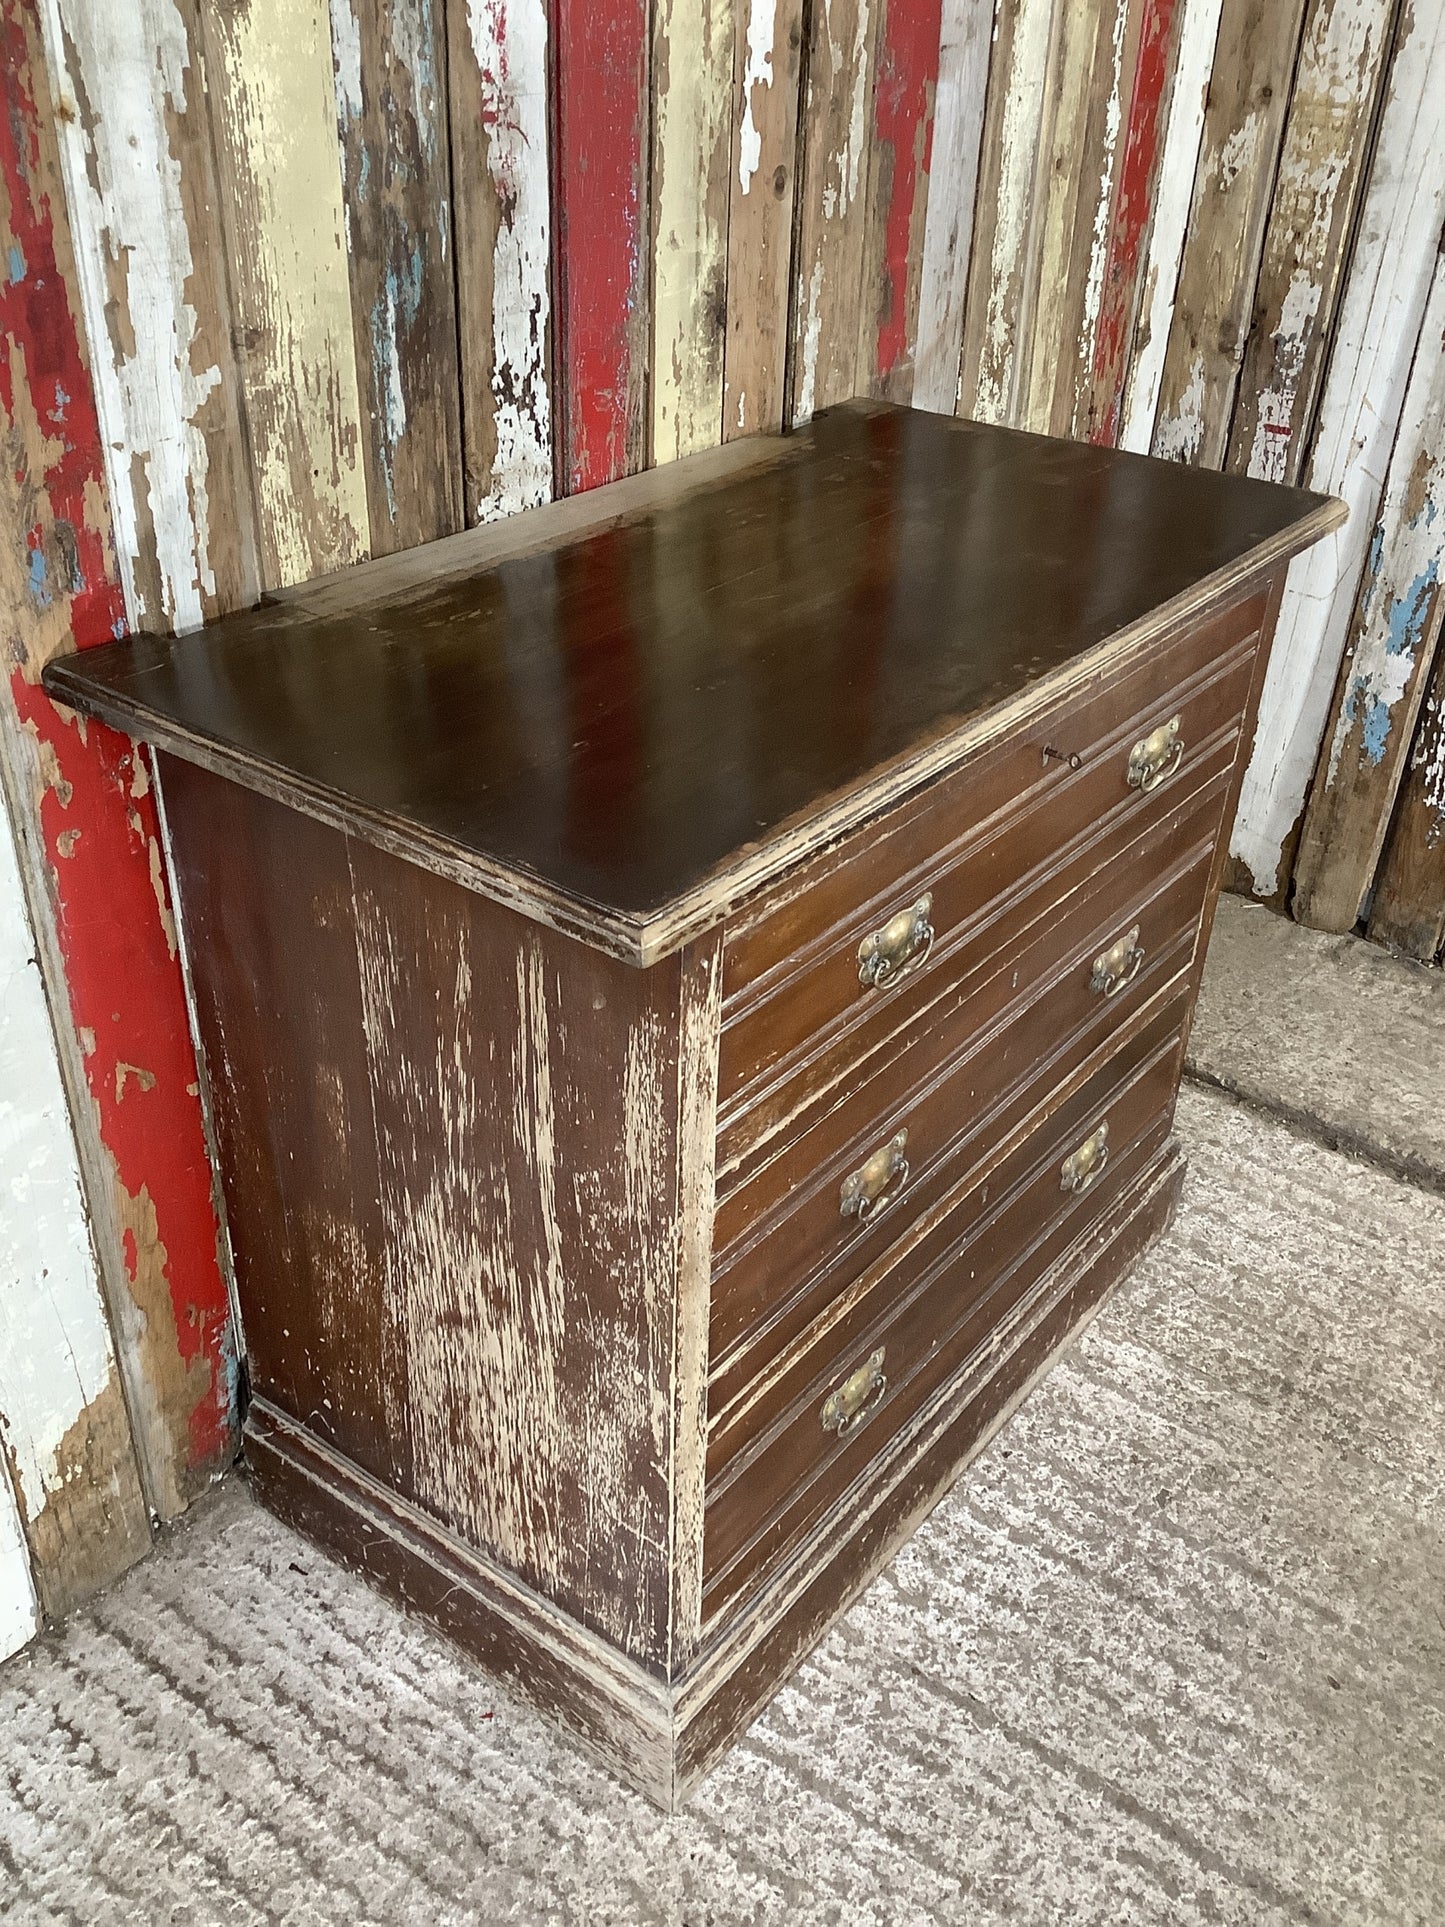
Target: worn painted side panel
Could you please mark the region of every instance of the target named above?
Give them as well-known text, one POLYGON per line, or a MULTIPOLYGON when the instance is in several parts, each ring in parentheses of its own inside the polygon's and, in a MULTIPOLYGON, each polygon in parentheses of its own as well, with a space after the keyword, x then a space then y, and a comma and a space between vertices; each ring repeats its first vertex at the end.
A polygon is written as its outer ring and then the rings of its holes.
POLYGON ((958 404, 966 295, 968 286, 987 93, 994 7, 989 0, 943 0, 931 153, 928 157, 928 192, 922 251, 912 398, 914 406, 953 414, 958 404))
POLYGON ((453 215, 456 252, 460 373, 465 454, 465 508, 468 521, 491 520, 549 502, 553 491, 551 223, 548 111, 548 21, 546 0, 448 0, 453 215))
POLYGON ((346 233, 371 551, 381 555, 451 533, 461 525, 461 431, 452 253, 443 0, 330 0, 337 121, 341 148, 346 233))
MULTIPOLYGON (((123 601, 111 542, 101 438, 78 321, 79 310, 38 20, 27 0, 0 0, 5 111, 0 117, 0 447, 0 618, 8 667, 0 692, 0 758, 78 1142, 78 1152, 150 1506, 170 1518, 230 1460, 235 1442, 235 1367, 196 1077, 147 773, 126 739, 56 709, 37 686, 44 663, 56 654, 109 639, 124 628, 123 601)), ((110 1557, 98 1529, 92 1553, 98 1582, 125 1562, 110 1557)), ((78 1439, 74 1471, 104 1464, 78 1439)))
POLYGON ((1295 483, 1301 473, 1348 258, 1348 238, 1356 212, 1397 0, 1314 0, 1305 27, 1264 246, 1253 319, 1230 433, 1227 468, 1277 482, 1295 483))
POLYGON ((1129 351, 1118 445, 1134 452, 1148 453, 1152 443, 1203 136, 1205 110, 1224 0, 1183 0, 1183 16, 1172 82, 1156 206, 1151 227, 1138 318, 1129 351))
POLYGON ((1305 0, 1225 0, 1209 87, 1203 137, 1152 441, 1154 454, 1219 468, 1223 462, 1253 301, 1305 0))
POLYGON ((17 1502, 7 1468, 0 1456, 0 1662, 17 1651, 32 1637, 38 1627, 38 1605, 17 1502))
POLYGON ((800 209, 794 271, 791 419, 803 423, 817 410, 851 397, 857 391, 856 366, 867 232, 867 202, 875 44, 880 0, 819 0, 813 12, 807 71, 800 209))
POLYGON ((1445 607, 1441 578, 1445 562, 1445 261, 1438 262, 1342 669, 1334 723, 1316 774, 1296 862, 1294 916, 1317 929, 1353 930, 1369 890, 1412 742, 1445 607))
POLYGON ((651 397, 651 457, 655 464, 717 445, 722 437, 732 87, 735 33, 733 0, 659 0, 655 13, 651 171, 653 259, 651 397))
POLYGON ((219 168, 221 214, 231 274, 242 384, 257 491, 262 582, 267 589, 348 565, 367 555, 369 534, 365 451, 353 334, 330 20, 327 0, 248 0, 244 7, 203 7, 206 63, 219 168))
POLYGON ((797 135, 801 84, 802 0, 737 0, 729 200, 724 412, 724 439, 781 429, 785 410, 791 253, 797 173, 797 135))
POLYGON ((1445 207, 1445 8, 1404 14, 1306 474, 1309 487, 1343 496, 1351 509, 1350 520, 1293 563, 1265 686, 1253 755, 1244 784, 1231 847, 1247 866, 1257 895, 1273 898, 1289 877, 1284 849, 1298 823, 1328 715, 1434 270, 1445 207))
POLYGON ((1445 954, 1445 652, 1437 644, 1434 669, 1375 889, 1368 935, 1424 962, 1439 962, 1445 954))
POLYGON ((120 8, 105 0, 43 0, 52 81, 63 104, 58 134, 104 447, 119 567, 131 626, 182 632, 255 598, 257 583, 251 484, 238 411, 229 297, 216 213, 214 168, 193 0, 145 0, 120 8))
POLYGON ((556 0, 554 13, 555 279, 558 337, 559 478, 562 493, 576 493, 635 471, 645 463, 648 355, 648 10, 647 0, 556 0))

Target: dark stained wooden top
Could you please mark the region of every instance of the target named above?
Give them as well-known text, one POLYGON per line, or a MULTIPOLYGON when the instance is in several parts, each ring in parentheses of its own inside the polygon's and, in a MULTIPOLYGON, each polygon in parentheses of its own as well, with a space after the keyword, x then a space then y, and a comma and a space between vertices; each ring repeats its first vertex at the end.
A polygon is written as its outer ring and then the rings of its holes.
POLYGON ((1311 541, 1343 513, 1324 497, 1135 456, 864 402, 826 412, 797 434, 694 459, 517 521, 377 563, 175 641, 141 637, 52 663, 44 679, 53 696, 643 961, 664 952, 716 914, 725 882, 776 873, 811 817, 837 825, 876 806, 880 781, 911 782, 984 714, 1048 683, 1161 608, 1203 608, 1311 541))

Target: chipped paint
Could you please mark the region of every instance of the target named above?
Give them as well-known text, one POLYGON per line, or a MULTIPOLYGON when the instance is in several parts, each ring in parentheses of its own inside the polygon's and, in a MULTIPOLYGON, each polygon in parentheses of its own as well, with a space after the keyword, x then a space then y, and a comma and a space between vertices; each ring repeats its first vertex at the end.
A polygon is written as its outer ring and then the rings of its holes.
POLYGON ((32 1637, 38 1626, 38 1605, 17 1502, 8 1470, 0 1453, 0 1662, 17 1651, 32 1637))
POLYGON ((932 185, 931 162, 935 131, 934 110, 942 36, 942 0, 920 0, 909 8, 884 8, 879 19, 873 95, 874 149, 871 164, 871 221, 881 229, 874 242, 882 259, 868 264, 876 276, 872 355, 868 356, 867 324, 872 317, 865 312, 858 387, 902 400, 911 396, 914 353, 919 326, 919 277, 926 208, 932 185), (876 205, 886 190, 883 207, 876 205))
POLYGON ((968 283, 989 64, 991 13, 971 0, 943 0, 931 154, 927 157, 928 189, 920 281, 918 331, 912 400, 915 406, 952 414, 958 403, 965 300, 968 283))
POLYGON ((1120 134, 1123 123, 1123 101, 1125 34, 1129 19, 1129 0, 1116 0, 1110 50, 1110 83, 1104 130, 1104 161, 1095 208, 1085 289, 1082 340, 1086 371, 1092 364, 1102 307, 1104 280, 1114 222, 1114 177, 1120 157, 1120 134))
POLYGON ((741 89, 743 115, 739 143, 738 179, 743 194, 748 194, 761 161, 762 139, 754 113, 753 95, 756 89, 774 85, 773 50, 775 28, 776 0, 749 0, 745 63, 741 89))

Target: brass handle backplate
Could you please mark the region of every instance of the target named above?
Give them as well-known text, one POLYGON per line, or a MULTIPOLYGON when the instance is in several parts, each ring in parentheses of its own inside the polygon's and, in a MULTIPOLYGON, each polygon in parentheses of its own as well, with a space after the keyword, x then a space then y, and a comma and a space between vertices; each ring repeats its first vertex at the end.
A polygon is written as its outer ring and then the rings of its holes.
POLYGON ((1094 959, 1090 980, 1090 990, 1107 998, 1115 997, 1135 979, 1145 959, 1145 951, 1139 943, 1140 927, 1136 925, 1094 959))
POLYGON ((867 988, 885 988, 921 964, 931 950, 935 933, 931 922, 932 896, 930 892, 920 897, 912 906, 898 913, 884 925, 863 938, 858 949, 860 983, 867 988))
POLYGON ((878 1347, 868 1359, 825 1398, 820 1409, 820 1420, 824 1429, 843 1437, 865 1422, 881 1402, 889 1387, 884 1368, 884 1347, 878 1347))
POLYGON ((1177 716, 1134 744, 1129 757, 1127 776, 1128 786, 1143 793, 1151 792, 1174 774, 1182 760, 1185 747, 1180 735, 1181 718, 1177 716))
POLYGON ((907 1180, 909 1165, 905 1153, 908 1133, 905 1128, 872 1153, 865 1163, 844 1179, 840 1189, 840 1212, 845 1217, 854 1216, 862 1222, 892 1201, 907 1180))
POLYGON ((1108 1124, 1104 1121, 1063 1160, 1061 1167, 1061 1189, 1071 1194, 1077 1194, 1088 1188, 1102 1172, 1108 1160, 1108 1124))

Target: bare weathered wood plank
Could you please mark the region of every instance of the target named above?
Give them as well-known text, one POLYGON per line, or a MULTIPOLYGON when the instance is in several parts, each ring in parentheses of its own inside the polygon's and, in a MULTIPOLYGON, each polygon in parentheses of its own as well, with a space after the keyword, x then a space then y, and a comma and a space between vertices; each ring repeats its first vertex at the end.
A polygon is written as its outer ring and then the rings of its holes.
POLYGON ((1170 84, 1167 122, 1137 320, 1127 350, 1118 445, 1135 452, 1149 452, 1153 438, 1203 134, 1205 110, 1222 12, 1222 0, 1184 0, 1178 48, 1170 84))
POLYGON ((656 463, 716 445, 721 440, 727 307, 728 220, 735 25, 732 0, 659 0, 654 20, 651 176, 653 256, 651 411, 651 456, 656 463))
POLYGON ((1445 556, 1445 261, 1440 257, 1401 414, 1400 426, 1340 675, 1333 724, 1322 750, 1304 822, 1294 874, 1293 914, 1299 921, 1324 930, 1351 931, 1360 917, 1379 859, 1412 742, 1445 607, 1440 578, 1445 556))
POLYGON ((797 174, 797 132, 800 101, 803 0, 737 0, 726 298, 724 433, 727 438, 781 429, 785 410, 791 253, 797 174))
POLYGON ((808 55, 802 143, 803 155, 792 320, 791 419, 802 423, 818 410, 848 398, 856 392, 856 363, 867 229, 867 191, 878 0, 816 0, 808 55))
POLYGON ((1439 962, 1445 954, 1445 651, 1437 646, 1431 685, 1421 711, 1415 739, 1377 881, 1368 930, 1369 937, 1425 962, 1439 962))
POLYGON ((336 107, 342 164, 346 235, 371 550, 380 555, 452 533, 461 524, 461 427, 451 228, 446 69, 442 0, 330 0, 336 107))
POLYGON ((1434 270, 1445 207, 1445 10, 1414 10, 1401 16, 1364 202, 1322 395, 1307 475, 1309 486, 1341 496, 1352 510, 1348 523, 1293 565, 1265 688, 1253 756, 1245 782, 1231 846, 1260 897, 1273 898, 1289 879, 1286 846, 1292 842, 1323 735, 1434 270))
POLYGON ((1312 0, 1304 30, 1265 240, 1253 316, 1229 438, 1227 468, 1287 484, 1300 478, 1349 256, 1348 242, 1357 210, 1397 0, 1312 0))
POLYGON ((38 1629, 38 1606, 25 1538, 11 1478, 4 1462, 0 1457, 0 1662, 24 1646, 38 1629))
POLYGON ((262 583, 267 589, 357 561, 368 552, 369 526, 363 427, 354 345, 328 0, 247 0, 247 4, 202 8, 207 72, 218 157, 222 226, 230 268, 244 400, 257 492, 262 583))
POLYGON ((551 221, 548 110, 548 17, 546 0, 448 0, 450 127, 464 457, 465 515, 469 521, 488 521, 551 501, 553 488, 551 221))
POLYGON ((1152 442, 1154 454, 1219 467, 1223 461, 1254 295, 1305 0, 1225 0, 1209 85, 1204 130, 1152 442))
POLYGON ((953 413, 958 404, 965 307, 969 277, 992 36, 993 6, 985 0, 943 0, 934 119, 917 313, 917 336, 912 395, 913 405, 944 413, 953 413))
POLYGON ((57 124, 105 451, 118 561, 131 625, 160 631, 196 629, 204 619, 254 600, 257 588, 253 500, 239 414, 228 289, 216 220, 214 168, 193 0, 147 0, 121 9, 97 0, 45 0, 48 54, 56 88, 72 109, 57 124))

